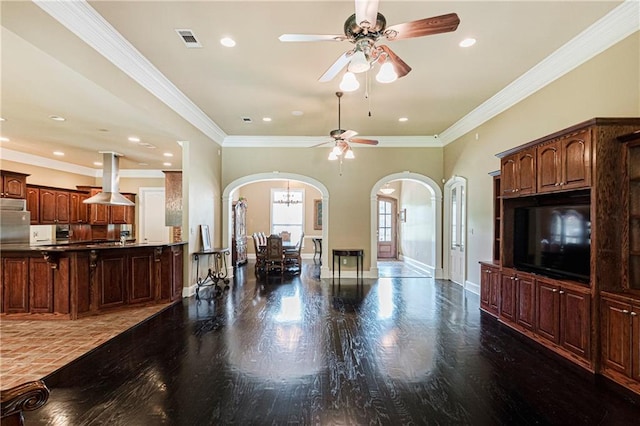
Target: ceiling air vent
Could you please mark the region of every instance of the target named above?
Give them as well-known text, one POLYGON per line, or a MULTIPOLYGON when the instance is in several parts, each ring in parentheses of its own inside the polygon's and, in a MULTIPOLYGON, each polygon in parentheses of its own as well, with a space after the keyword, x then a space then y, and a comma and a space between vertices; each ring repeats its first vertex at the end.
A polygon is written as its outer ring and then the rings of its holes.
POLYGON ((252 119, 249 117, 241 117, 242 121, 245 123, 252 123, 252 119))
POLYGON ((196 38, 192 30, 186 29, 176 29, 176 31, 184 43, 187 48, 201 48, 202 46, 196 38))

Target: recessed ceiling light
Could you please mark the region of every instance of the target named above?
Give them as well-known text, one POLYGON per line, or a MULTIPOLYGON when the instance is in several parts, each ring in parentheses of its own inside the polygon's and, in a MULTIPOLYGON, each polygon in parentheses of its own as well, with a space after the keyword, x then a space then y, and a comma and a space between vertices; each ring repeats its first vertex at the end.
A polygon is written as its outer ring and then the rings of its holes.
POLYGON ((166 157, 173 157, 173 154, 169 152, 165 152, 163 155, 166 157))
POLYGON ((11 141, 10 140, 10 139, 6 137, 0 137, 0 141, 5 142, 11 141))
POLYGON ((476 43, 476 39, 472 38, 467 38, 463 40, 459 43, 460 48, 461 47, 468 47, 472 46, 476 43))
POLYGON ((225 37, 220 40, 220 42, 221 44, 226 47, 233 47, 237 44, 236 43, 232 38, 228 37, 225 37))
POLYGON ((6 119, 2 117, 0 117, 0 122, 2 122, 6 121, 6 119))
POLYGON ((269 117, 263 117, 262 121, 263 120, 265 122, 270 122, 273 120, 269 117))
POLYGON ((54 115, 50 115, 49 118, 55 121, 65 121, 65 118, 60 116, 54 115))
POLYGON ((131 142, 140 142, 140 138, 133 136, 129 137, 128 136, 128 140, 131 142))
POLYGON ((138 163, 138 165, 143 166, 147 166, 148 164, 149 163, 140 162, 142 163, 138 163))
POLYGON ((55 151, 54 150, 53 155, 58 156, 63 156, 65 155, 64 152, 59 151, 55 151))
POLYGON ((406 117, 402 117, 397 120, 400 122, 404 122, 408 121, 408 118, 406 117))
POLYGON ((94 164, 92 165, 98 166, 102 166, 103 164, 102 162, 96 161, 92 163, 94 164))
POLYGON ((172 163, 168 162, 164 162, 163 165, 166 166, 172 166, 172 163))
POLYGON ((295 110, 296 111, 292 111, 291 114, 295 116, 301 116, 305 113, 303 111, 295 110))

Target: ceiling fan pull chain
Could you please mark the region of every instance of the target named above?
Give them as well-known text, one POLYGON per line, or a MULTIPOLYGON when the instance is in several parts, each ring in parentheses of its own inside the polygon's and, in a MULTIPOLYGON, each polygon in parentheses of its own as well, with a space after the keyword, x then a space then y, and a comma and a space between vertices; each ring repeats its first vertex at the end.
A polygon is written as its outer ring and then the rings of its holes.
POLYGON ((370 87, 370 83, 369 72, 367 72, 366 79, 366 91, 365 96, 368 102, 368 117, 370 117, 372 116, 371 109, 371 100, 369 94, 370 87))

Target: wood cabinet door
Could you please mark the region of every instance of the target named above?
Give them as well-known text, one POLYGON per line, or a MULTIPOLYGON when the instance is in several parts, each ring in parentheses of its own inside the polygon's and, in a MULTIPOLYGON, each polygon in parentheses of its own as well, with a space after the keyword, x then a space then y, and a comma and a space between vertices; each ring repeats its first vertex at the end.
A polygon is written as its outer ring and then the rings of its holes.
POLYGON ((536 193, 536 165, 535 148, 529 148, 517 154, 517 167, 516 165, 517 174, 516 183, 517 181, 516 192, 519 195, 527 195, 536 193))
POLYGON ((126 257, 121 253, 116 250, 109 251, 103 250, 99 250, 95 273, 94 275, 96 292, 96 301, 92 304, 100 310, 117 307, 125 305, 127 300, 127 279, 128 275, 126 257))
POLYGON ((70 211, 69 209, 69 221, 71 224, 75 224, 79 223, 80 197, 80 194, 73 192, 69 194, 70 211))
POLYGON ((29 307, 31 313, 53 313, 54 288, 53 283, 53 270, 45 258, 31 258, 29 262, 29 307))
POLYGON ((40 223, 40 197, 39 188, 28 187, 26 199, 27 209, 30 213, 30 222, 32 225, 36 225, 40 223))
POLYGON ((535 283, 533 278, 527 275, 518 274, 515 280, 517 296, 516 299, 517 303, 516 310, 516 321, 520 326, 533 331, 535 324, 535 283))
POLYGON ((536 286, 537 297, 536 306, 536 325, 535 329, 536 333, 554 343, 559 343, 559 318, 560 314, 559 299, 559 288, 552 281, 543 279, 536 279, 536 286))
POLYGON ((40 194, 40 223, 45 224, 55 224, 57 219, 56 210, 56 191, 51 190, 49 189, 41 188, 39 192, 40 194))
POLYGON ((90 205, 84 203, 85 200, 89 198, 89 194, 84 193, 80 193, 79 196, 77 217, 78 223, 84 224, 89 223, 90 213, 90 205))
POLYGON ((109 206, 105 205, 95 204, 90 204, 90 223, 96 225, 107 225, 109 222, 109 206))
POLYGON ((632 306, 631 316, 632 326, 631 346, 632 350, 632 378, 640 383, 640 305, 632 306))
POLYGON ((29 295, 28 284, 29 270, 27 258, 4 258, 2 261, 2 267, 3 312, 8 314, 13 313, 25 313, 29 312, 29 295))
MULTIPOLYGON (((133 224, 135 216, 135 207, 129 206, 110 206, 110 216, 109 223, 114 224, 133 224)), ((124 197, 133 202, 135 202, 135 194, 123 194, 124 197)))
POLYGON ((8 198, 26 199, 26 176, 20 175, 15 175, 10 174, 2 176, 3 185, 2 196, 8 198))
POLYGON ((517 164, 516 155, 511 155, 506 157, 501 160, 501 195, 504 197, 509 197, 516 196, 517 180, 516 182, 517 170, 517 164))
POLYGON ((560 140, 537 147, 537 192, 544 193, 558 190, 561 180, 561 153, 560 140))
POLYGON ((133 251, 127 256, 129 271, 129 289, 127 302, 131 304, 146 302, 151 301, 155 299, 155 288, 154 257, 153 252, 146 250, 133 251))
POLYGON ((588 129, 575 135, 562 140, 562 153, 561 157, 562 161, 562 176, 561 187, 565 190, 589 187, 591 184, 591 160, 590 151, 591 147, 590 132, 588 129))
POLYGON ((500 272, 498 268, 496 268, 491 274, 489 294, 489 307, 491 311, 498 315, 499 309, 500 296, 501 278, 500 272))
POLYGON ((516 306, 516 287, 515 276, 512 274, 508 274, 503 271, 501 279, 500 317, 504 320, 514 323, 515 322, 516 306))
POLYGON ((484 265, 481 265, 480 290, 480 299, 481 307, 486 310, 489 310, 490 290, 491 281, 491 277, 492 269, 484 265))
POLYGON ((66 191, 56 191, 55 194, 56 204, 55 202, 56 214, 56 223, 61 223, 65 224, 70 223, 70 193, 66 191))
POLYGON ((567 350, 585 359, 590 360, 590 294, 587 292, 583 293, 564 287, 559 291, 560 297, 560 344, 567 350))
POLYGON ((629 314, 631 305, 603 297, 601 305, 601 332, 602 340, 601 344, 602 356, 602 362, 605 367, 619 372, 629 376, 631 375, 631 328, 629 320, 629 314))

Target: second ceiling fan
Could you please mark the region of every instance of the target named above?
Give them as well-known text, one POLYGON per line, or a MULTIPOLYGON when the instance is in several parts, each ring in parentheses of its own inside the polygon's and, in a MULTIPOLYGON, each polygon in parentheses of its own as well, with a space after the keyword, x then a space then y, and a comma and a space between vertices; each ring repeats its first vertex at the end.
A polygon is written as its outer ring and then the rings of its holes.
POLYGON ((348 71, 355 73, 367 72, 375 62, 383 64, 377 79, 381 82, 389 82, 406 75, 411 71, 411 67, 407 64, 386 45, 375 45, 381 37, 388 41, 392 41, 425 36, 455 31, 460 23, 458 16, 454 13, 398 24, 387 27, 385 16, 378 12, 378 0, 355 0, 355 14, 351 15, 344 23, 344 35, 282 34, 278 40, 285 42, 334 41, 342 41, 347 40, 356 46, 340 56, 336 62, 320 77, 318 81, 325 82, 332 80, 344 67, 348 65, 348 71))

